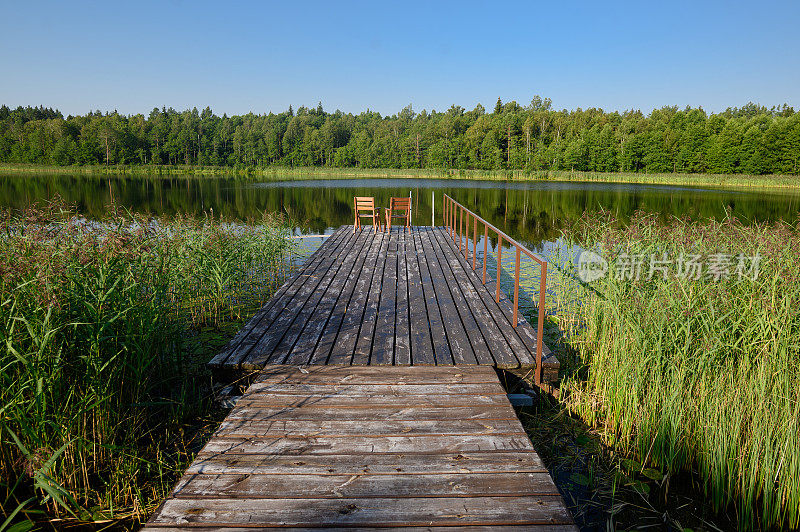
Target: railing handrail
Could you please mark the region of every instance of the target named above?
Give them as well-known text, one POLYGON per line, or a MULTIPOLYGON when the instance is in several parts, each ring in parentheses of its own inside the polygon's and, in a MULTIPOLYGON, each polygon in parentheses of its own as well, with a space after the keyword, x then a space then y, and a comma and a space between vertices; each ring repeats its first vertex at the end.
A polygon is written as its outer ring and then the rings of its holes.
POLYGON ((469 217, 473 217, 473 271, 476 267, 478 238, 477 231, 478 221, 484 226, 484 251, 482 268, 483 272, 482 283, 486 285, 486 265, 489 228, 498 235, 497 260, 496 293, 495 299, 499 304, 500 294, 501 259, 503 239, 516 249, 516 259, 514 281, 514 293, 512 326, 516 329, 518 322, 520 267, 521 253, 524 253, 539 265, 541 270, 539 296, 539 313, 538 311, 535 381, 537 385, 541 384, 543 339, 544 310, 546 287, 547 261, 541 258, 514 239, 445 193, 443 199, 443 224, 450 232, 454 241, 457 235, 459 237, 459 254, 465 236, 466 240, 464 252, 465 260, 468 260, 469 242, 469 217), (459 229, 456 231, 456 208, 460 214, 459 229), (466 231, 464 231, 464 216, 466 212, 466 231))
POLYGON ((539 258, 536 253, 529 250, 523 245, 515 240, 504 232, 500 230, 490 223, 446 194, 443 194, 445 198, 461 208, 475 218, 476 218, 483 224, 487 226, 498 234, 503 236, 503 239, 513 246, 518 247, 521 251, 525 253, 532 259, 537 262, 540 266, 546 263, 546 260, 539 258))

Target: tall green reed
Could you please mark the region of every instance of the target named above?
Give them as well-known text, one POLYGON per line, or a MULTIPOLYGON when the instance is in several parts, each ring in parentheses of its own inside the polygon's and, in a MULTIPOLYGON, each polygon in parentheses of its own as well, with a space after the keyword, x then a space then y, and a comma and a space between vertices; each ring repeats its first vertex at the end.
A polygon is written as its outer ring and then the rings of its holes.
POLYGON ((285 255, 293 246, 284 218, 268 215, 241 225, 205 216, 153 220, 119 211, 99 222, 86 221, 69 207, 56 203, 31 208, 21 213, 2 212, 0 216, 0 451, 0 514, 9 514, 22 504, 38 505, 52 515, 76 515, 85 519, 111 515, 122 507, 137 513, 157 502, 171 483, 173 470, 180 467, 184 428, 209 410, 208 378, 202 378, 202 363, 193 358, 185 340, 201 327, 217 327, 260 306, 286 275, 285 255), (48 487, 66 495, 57 500, 37 481, 46 465, 48 487))
POLYGON ((760 256, 759 273, 740 278, 731 266, 731 277, 715 280, 706 275, 699 279, 671 274, 647 279, 647 261, 640 280, 619 279, 613 274, 591 284, 580 295, 582 304, 571 308, 577 319, 568 320, 570 344, 579 352, 583 369, 564 381, 565 397, 571 410, 602 431, 607 443, 623 454, 633 455, 670 473, 692 471, 718 511, 734 512, 742 529, 800 526, 800 279, 800 228, 784 224, 744 225, 736 221, 693 223, 683 220, 660 221, 653 215, 638 214, 626 228, 607 216, 586 218, 566 235, 575 243, 599 250, 609 260, 612 273, 625 257, 621 254, 678 258, 683 253, 760 256))

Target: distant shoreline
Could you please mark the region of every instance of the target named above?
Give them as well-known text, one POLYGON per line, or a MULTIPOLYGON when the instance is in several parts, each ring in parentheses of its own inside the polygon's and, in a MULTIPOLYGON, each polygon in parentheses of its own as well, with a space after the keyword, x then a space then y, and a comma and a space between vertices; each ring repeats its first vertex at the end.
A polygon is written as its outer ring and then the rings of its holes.
POLYGON ((788 175, 704 174, 664 173, 651 174, 618 172, 542 171, 411 168, 407 169, 379 168, 287 167, 229 167, 166 165, 154 166, 146 165, 136 166, 118 165, 56 166, 2 163, 0 167, 0 174, 76 174, 106 176, 159 177, 230 177, 256 181, 373 178, 473 179, 478 180, 572 182, 598 182, 622 184, 650 184, 680 186, 707 186, 764 189, 800 190, 800 176, 788 175))

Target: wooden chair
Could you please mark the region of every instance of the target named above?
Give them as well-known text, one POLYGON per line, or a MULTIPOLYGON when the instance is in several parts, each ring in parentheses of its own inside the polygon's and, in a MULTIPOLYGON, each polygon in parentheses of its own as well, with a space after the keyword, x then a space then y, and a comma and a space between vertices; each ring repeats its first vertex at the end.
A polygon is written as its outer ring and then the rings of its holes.
POLYGON ((390 200, 390 206, 385 209, 385 221, 387 229, 390 230, 393 217, 394 218, 405 218, 405 227, 410 229, 411 225, 411 197, 392 197, 390 200), (395 211, 405 211, 396 214, 395 211))
POLYGON ((361 229, 361 218, 371 218, 376 232, 380 230, 380 223, 378 211, 375 207, 375 202, 374 197, 355 197, 354 200, 355 218, 354 227, 354 234, 357 229, 361 229), (359 214, 362 212, 365 212, 369 214, 359 214))

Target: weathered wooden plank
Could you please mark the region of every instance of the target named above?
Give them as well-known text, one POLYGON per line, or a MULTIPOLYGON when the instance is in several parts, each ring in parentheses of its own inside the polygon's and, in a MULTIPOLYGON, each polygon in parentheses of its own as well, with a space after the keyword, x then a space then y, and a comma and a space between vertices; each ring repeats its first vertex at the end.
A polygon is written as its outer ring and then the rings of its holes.
POLYGON ((231 354, 226 362, 226 366, 243 367, 242 363, 248 356, 252 347, 260 340, 265 333, 275 327, 275 322, 282 314, 287 304, 309 285, 309 280, 319 276, 326 270, 332 255, 336 253, 340 247, 346 244, 350 237, 347 232, 333 234, 328 240, 333 240, 325 253, 319 253, 319 259, 312 268, 306 269, 298 275, 292 286, 279 297, 274 297, 269 301, 270 305, 263 317, 253 328, 247 336, 243 338, 239 345, 231 354))
POLYGON ((447 366, 435 367, 427 366, 395 367, 356 367, 348 365, 315 365, 309 366, 267 365, 255 379, 254 383, 353 384, 460 384, 497 383, 497 374, 493 368, 486 366, 447 366))
MULTIPOLYGON (((520 314, 518 325, 514 330, 517 334, 521 341, 525 343, 531 353, 530 362, 522 365, 526 366, 535 364, 535 351, 537 332, 531 324, 520 314)), ((546 343, 543 343, 543 367, 546 371, 549 368, 557 372, 561 364, 546 343)), ((503 310, 503 313, 511 324, 512 320, 513 312, 512 300, 501 290, 500 300, 498 304, 503 310)), ((494 297, 496 284, 494 280, 487 279, 486 288, 489 293, 494 297)))
POLYGON ((307 393, 274 395, 270 394, 262 394, 251 397, 238 399, 236 407, 253 406, 291 406, 310 405, 330 407, 365 408, 371 408, 389 406, 414 406, 421 407, 454 406, 500 405, 508 402, 506 394, 484 395, 429 395, 385 394, 337 395, 333 394, 309 396, 307 393))
POLYGON ((270 299, 245 325, 228 343, 224 349, 209 362, 209 366, 218 366, 223 363, 231 353, 239 344, 261 320, 269 309, 275 302, 279 298, 297 282, 298 277, 306 271, 316 266, 322 259, 330 246, 338 239, 333 237, 341 235, 335 234, 327 238, 311 257, 295 272, 284 283, 273 295, 270 299))
POLYGON ((386 255, 382 283, 377 293, 379 299, 371 347, 371 353, 368 363, 375 365, 391 365, 394 361, 395 327, 396 321, 397 283, 398 250, 397 231, 393 230, 387 237, 387 246, 385 250, 386 255))
MULTIPOLYGON (((499 303, 495 299, 495 283, 487 276, 487 284, 483 285, 481 279, 476 275, 466 277, 475 288, 500 329, 514 349, 520 359, 521 363, 527 365, 535 361, 535 332, 526 320, 521 319, 516 329, 512 327, 513 308, 509 299, 502 291, 499 303), (523 329, 527 329, 526 335, 519 334, 523 329)), ((471 267, 460 254, 455 253, 455 248, 452 242, 442 230, 435 230, 435 234, 443 247, 448 247, 454 251, 454 255, 463 269, 471 269, 471 267)))
POLYGON ((513 524, 569 524, 571 519, 559 496, 520 497, 451 497, 429 498, 317 499, 168 499, 150 523, 185 523, 227 526, 255 526, 261 523, 272 523, 283 526, 356 526, 360 525, 381 526, 404 525, 427 526, 431 525, 450 526, 486 524, 508 525, 513 524))
MULTIPOLYGON (((529 365, 535 362, 535 342, 530 344, 522 339, 517 331, 512 327, 511 320, 513 309, 509 307, 503 308, 495 300, 493 293, 485 286, 477 275, 465 275, 464 279, 474 287, 475 292, 481 300, 492 321, 497 327, 508 343, 519 365, 529 365)), ((452 243, 441 230, 435 230, 434 234, 443 248, 449 248, 453 251, 452 243)), ((472 268, 461 255, 453 253, 459 265, 453 264, 454 271, 458 271, 459 266, 463 272, 472 268)), ((526 323, 523 325, 531 326, 526 323)), ((503 367, 512 367, 501 365, 503 367)))
MULTIPOLYGON (((359 526, 357 530, 361 532, 535 532, 539 531, 556 532, 577 532, 578 528, 573 525, 559 525, 545 524, 543 525, 516 525, 500 526, 496 525, 482 526, 460 526, 456 528, 447 526, 446 527, 430 526, 409 527, 403 526, 379 527, 359 526)), ((192 524, 190 529, 199 532, 206 531, 227 532, 250 532, 263 526, 259 525, 255 527, 231 527, 205 526, 192 524)), ((292 527, 292 532, 332 532, 353 531, 353 526, 342 527, 332 526, 320 527, 322 528, 306 527, 292 527)), ((145 532, 149 531, 170 532, 184 531, 187 529, 160 524, 148 524, 141 530, 145 532)))
POLYGON ((348 475, 256 475, 227 474, 193 475, 184 476, 173 489, 173 496, 177 498, 262 498, 279 493, 282 498, 384 498, 482 496, 530 496, 557 495, 558 491, 547 472, 529 473, 503 473, 490 473, 420 474, 397 476, 364 474, 348 475))
MULTIPOLYGON (((276 333, 279 340, 272 353, 274 358, 295 364, 309 363, 388 364, 388 351, 392 351, 391 364, 453 364, 453 346, 466 339, 473 351, 465 358, 460 356, 455 363, 472 364, 471 356, 476 356, 475 363, 497 365, 503 368, 532 365, 535 358, 536 333, 533 327, 522 319, 516 329, 511 326, 510 300, 504 296, 498 304, 450 239, 440 228, 416 227, 410 230, 385 233, 359 232, 355 238, 361 238, 361 247, 342 248, 348 238, 352 240, 354 234, 345 227, 334 233, 291 281, 284 284, 279 291, 210 363, 216 367, 258 368, 266 361, 256 357, 253 346, 261 346, 276 333), (493 358, 489 361, 481 343, 487 347, 493 358), (360 356, 353 361, 357 341, 360 356), (384 269, 376 268, 383 259, 384 269), (345 352, 352 343, 352 353, 345 352), (390 253, 382 249, 391 245, 390 253), (460 317, 460 326, 453 318, 460 317)), ((545 345, 545 368, 558 368, 558 362, 545 345)))
POLYGON ((496 394, 505 395, 505 391, 499 383, 441 384, 383 384, 361 383, 355 384, 346 382, 337 384, 271 383, 257 382, 250 386, 242 398, 253 398, 259 394, 279 395, 284 394, 295 395, 299 393, 320 396, 370 396, 378 394, 383 395, 491 395, 496 394))
POLYGON ((249 368, 263 367, 267 362, 280 363, 284 360, 272 360, 272 353, 281 342, 285 342, 290 346, 294 344, 294 340, 298 337, 303 326, 313 313, 321 297, 341 264, 341 257, 351 251, 357 245, 359 234, 348 233, 348 240, 338 248, 337 254, 332 254, 323 261, 324 269, 320 269, 315 275, 309 277, 292 299, 286 302, 280 314, 269 328, 252 348, 242 363, 242 367, 249 368))
POLYGON ((358 337, 353 354, 352 363, 356 365, 365 365, 369 363, 374 340, 374 335, 384 276, 388 247, 390 238, 387 233, 382 233, 381 242, 376 265, 368 290, 364 311, 360 325, 358 337))
POLYGON ((318 435, 335 436, 360 435, 372 437, 383 436, 402 436, 422 434, 432 435, 477 434, 525 434, 518 420, 385 420, 370 421, 358 420, 320 420, 306 421, 290 419, 243 420, 228 418, 222 422, 215 435, 221 437, 246 437, 263 436, 278 437, 282 436, 297 437, 318 435))
MULTIPOLYGON (((374 232, 371 237, 367 238, 350 274, 345 280, 343 287, 319 338, 310 357, 310 364, 327 364, 337 338, 344 321, 345 315, 350 305, 357 284, 363 273, 363 268, 368 267, 368 258, 372 258, 370 251, 375 244, 375 237, 374 232)), ((352 354, 352 349, 345 360, 349 364, 352 354)), ((377 261, 377 253, 373 257, 377 261)), ((354 337, 356 333, 352 333, 354 337)))
MULTIPOLYGON (((486 345, 490 347, 491 359, 478 360, 483 364, 493 364, 503 368, 519 367, 519 361, 515 355, 514 348, 520 349, 523 354, 528 352, 526 347, 518 342, 512 347, 502 332, 497 322, 497 318, 503 322, 502 316, 494 316, 487 310, 486 306, 471 281, 477 278, 470 266, 461 263, 465 260, 463 255, 454 253, 452 248, 440 240, 440 231, 432 230, 429 233, 435 251, 439 254, 442 264, 447 264, 449 268, 449 279, 456 282, 450 286, 461 297, 456 300, 465 303, 469 311, 469 315, 462 315, 468 328, 474 323, 477 329, 484 339, 486 345)), ((478 338, 478 334, 472 334, 471 339, 478 338)), ((476 356, 480 352, 476 348, 476 356)))
POLYGON ((318 288, 318 292, 310 298, 287 333, 276 348, 270 360, 287 364, 300 365, 308 363, 318 340, 331 314, 333 308, 341 293, 346 278, 350 276, 357 256, 361 254, 366 243, 369 239, 366 233, 360 232, 353 247, 342 252, 340 259, 331 266, 333 274, 328 276, 327 287, 324 280, 318 288), (312 304, 316 299, 317 303, 312 308, 312 304))
POLYGON ((454 364, 453 349, 458 348, 460 344, 451 348, 450 336, 454 334, 447 325, 447 317, 442 309, 442 305, 439 300, 434 286, 432 269, 428 263, 427 257, 420 236, 421 229, 417 229, 413 236, 422 284, 422 288, 427 310, 432 342, 434 347, 434 362, 438 365, 454 364))
POLYGON ((287 294, 293 294, 300 285, 301 281, 309 272, 314 270, 325 257, 345 235, 344 229, 339 229, 324 242, 297 272, 280 287, 270 299, 229 342, 224 349, 209 362, 209 366, 216 367, 237 365, 241 356, 236 360, 231 360, 230 356, 235 352, 247 352, 239 347, 245 339, 250 340, 250 345, 257 340, 263 330, 272 322, 268 315, 271 309, 287 294), (268 320, 265 324, 264 320, 268 320))
POLYGON ((385 237, 385 233, 380 233, 373 238, 369 248, 364 266, 360 273, 351 297, 345 309, 340 328, 331 342, 331 351, 327 361, 332 364, 348 364, 352 363, 357 342, 359 338, 359 331, 363 320, 372 281, 380 259, 380 249, 385 237))
POLYGON ((287 419, 309 421, 333 421, 337 420, 376 421, 408 420, 423 421, 473 420, 477 419, 494 420, 517 419, 512 405, 486 406, 439 407, 421 406, 412 407, 392 406, 385 406, 379 409, 351 409, 318 407, 312 404, 307 406, 270 408, 270 407, 254 407, 236 406, 228 415, 227 420, 249 420, 253 421, 287 419))
POLYGON ((201 451, 187 470, 186 474, 275 474, 298 475, 353 475, 364 474, 398 476, 413 474, 494 473, 545 472, 546 468, 536 453, 524 452, 469 452, 446 454, 378 454, 306 455, 301 457, 275 454, 223 454, 201 451))
MULTIPOLYGON (((436 363, 433 341, 431 335, 431 328, 434 321, 438 322, 438 328, 442 328, 438 308, 432 309, 428 308, 423 286, 423 281, 421 276, 415 237, 412 231, 404 240, 405 252, 404 259, 406 266, 406 281, 408 296, 408 312, 410 351, 413 365, 432 365, 436 363)), ((441 330, 443 343, 449 353, 449 349, 443 329, 441 330)))
MULTIPOLYGON (((493 367, 377 366, 269 366, 244 394, 148 524, 149 528, 247 529, 276 527, 342 529, 387 527, 426 530, 436 527, 524 527, 564 525, 569 531, 570 515, 514 412, 493 367)), ((338 268, 353 269, 345 258, 338 268)), ((380 238, 380 245, 386 248, 387 238, 380 238)))
POLYGON ((410 332, 410 321, 408 274, 407 259, 409 234, 411 229, 398 232, 398 263, 396 309, 395 344, 394 364, 401 365, 407 365, 412 363, 410 332))
POLYGON ((311 320, 303 334, 303 339, 295 344, 291 360, 306 361, 310 364, 326 364, 331 347, 339 326, 357 278, 366 258, 368 249, 374 238, 367 233, 362 231, 362 244, 357 254, 353 253, 345 258, 346 263, 341 269, 330 285, 324 297, 319 310, 320 315, 318 319, 311 320))
POLYGON ((514 433, 508 434, 452 435, 377 436, 333 436, 321 435, 300 437, 230 438, 215 437, 206 444, 202 451, 238 454, 292 454, 300 456, 314 454, 402 453, 425 453, 423 454, 503 451, 534 452, 529 439, 524 435, 514 433))
MULTIPOLYGON (((499 311, 498 315, 504 317, 508 324, 512 324, 513 309, 512 302, 505 293, 501 290, 500 299, 499 303, 494 300, 496 286, 495 281, 487 277, 487 282, 484 288, 490 295, 499 311)), ((521 315, 518 326, 511 329, 517 333, 521 341, 531 355, 531 361, 535 360, 536 331, 521 315)), ((455 251, 457 248, 446 235, 440 227, 435 230, 441 234, 444 241, 455 251)), ((543 356, 548 358, 552 355, 550 350, 544 343, 543 348, 543 356)))
MULTIPOLYGON (((439 305, 453 358, 455 364, 477 364, 478 362, 470 337, 471 331, 465 327, 448 284, 444 271, 438 257, 431 246, 427 228, 420 228, 419 235, 424 256, 429 268, 434 293, 439 305)), ((480 347, 485 349, 485 345, 480 347)))
POLYGON ((491 324, 483 323, 477 321, 470 301, 465 298, 449 264, 449 259, 438 245, 433 234, 433 228, 427 228, 423 233, 423 242, 427 250, 435 256, 441 269, 452 299, 454 307, 467 333, 467 337, 471 345, 478 364, 493 365, 495 363, 492 352, 484 338, 484 329, 491 329, 491 324))

